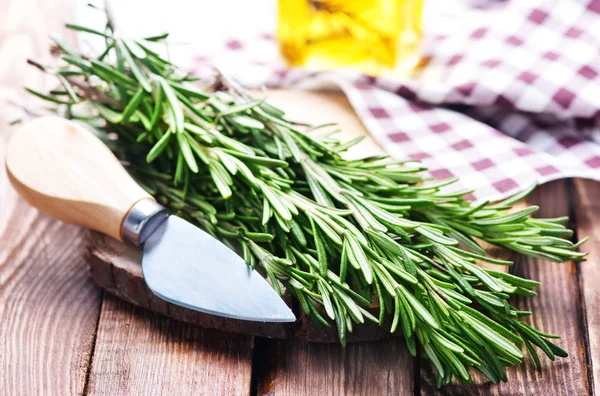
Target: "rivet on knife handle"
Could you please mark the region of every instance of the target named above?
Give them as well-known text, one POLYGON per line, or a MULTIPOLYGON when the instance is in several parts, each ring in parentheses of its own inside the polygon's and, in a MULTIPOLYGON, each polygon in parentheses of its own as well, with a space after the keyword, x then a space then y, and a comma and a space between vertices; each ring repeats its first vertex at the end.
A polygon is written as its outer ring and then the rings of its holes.
POLYGON ((155 213, 161 205, 140 202, 155 200, 133 180, 110 150, 90 131, 84 127, 73 122, 57 117, 41 117, 25 124, 17 131, 8 144, 6 156, 6 165, 9 178, 15 189, 26 201, 51 217, 98 231, 119 240, 135 243, 135 230, 129 227, 123 236, 121 230, 127 215, 134 206, 147 210, 150 206, 155 213))

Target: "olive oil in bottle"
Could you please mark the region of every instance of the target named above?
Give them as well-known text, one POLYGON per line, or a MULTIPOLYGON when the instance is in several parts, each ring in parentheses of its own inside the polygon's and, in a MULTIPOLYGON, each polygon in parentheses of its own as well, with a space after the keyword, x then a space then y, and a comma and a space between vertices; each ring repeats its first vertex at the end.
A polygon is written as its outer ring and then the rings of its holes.
POLYGON ((396 73, 404 74, 417 64, 419 47, 422 34, 421 19, 423 0, 279 0, 279 13, 278 38, 281 54, 291 66, 303 66, 311 69, 322 70, 350 67, 358 69, 366 73, 376 75, 392 70, 396 73))

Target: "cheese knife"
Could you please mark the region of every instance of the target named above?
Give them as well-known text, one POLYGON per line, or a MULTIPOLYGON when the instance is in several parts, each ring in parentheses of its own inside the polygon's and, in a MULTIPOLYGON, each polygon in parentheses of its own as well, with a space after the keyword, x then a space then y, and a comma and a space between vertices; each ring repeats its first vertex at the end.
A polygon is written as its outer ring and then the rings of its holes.
POLYGON ((53 116, 38 118, 24 124, 14 135, 7 146, 6 165, 9 178, 16 191, 30 204, 53 218, 86 227, 143 249, 142 268, 144 279, 150 290, 165 301, 205 313, 241 320, 268 322, 294 322, 295 315, 266 281, 229 248, 205 232, 181 218, 170 214, 134 181, 111 151, 89 129, 75 122, 53 116))

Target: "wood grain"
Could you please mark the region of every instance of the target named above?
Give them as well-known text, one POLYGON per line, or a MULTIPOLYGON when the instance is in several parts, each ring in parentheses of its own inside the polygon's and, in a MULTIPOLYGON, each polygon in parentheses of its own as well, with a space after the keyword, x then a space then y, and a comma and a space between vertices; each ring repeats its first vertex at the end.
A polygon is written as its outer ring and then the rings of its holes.
POLYGON ((40 214, 22 202, 17 202, 11 221, 0 240, 0 321, 0 395, 57 395, 82 394, 85 383, 98 317, 102 293, 93 283, 85 270, 83 230, 74 226, 65 225, 40 214))
MULTIPOLYGON (((84 253, 84 234, 81 229, 53 221, 42 215, 18 198, 8 182, 4 167, 0 165, 0 394, 14 396, 27 395, 81 395, 85 387, 99 312, 102 294, 87 275, 82 257, 84 253)), ((23 85, 43 89, 48 81, 39 71, 26 66, 26 57, 34 57, 44 63, 48 58, 48 32, 59 32, 70 13, 69 1, 14 0, 0 2, 0 163, 4 163, 5 141, 14 131, 7 123, 25 115, 24 111, 13 103, 35 106, 30 95, 24 95, 23 85)))
POLYGON ((349 344, 345 349, 338 344, 317 344, 291 340, 284 341, 266 340, 257 341, 256 349, 258 355, 255 359, 255 367, 257 379, 257 395, 283 395, 287 396, 312 394, 327 395, 414 395, 413 369, 414 360, 407 351, 406 346, 401 339, 395 338, 377 342, 349 344))
POLYGON ((204 329, 169 319, 162 316, 136 307, 108 294, 104 300, 87 394, 97 395, 248 395, 250 391, 253 337, 228 334, 204 329))
POLYGON ((577 225, 576 230, 579 238, 590 237, 589 241, 582 246, 581 250, 589 253, 587 261, 579 264, 580 283, 584 313, 585 327, 587 332, 586 345, 589 352, 588 363, 591 367, 589 379, 592 384, 592 388, 595 395, 600 395, 600 200, 600 183, 588 180, 577 180, 575 184, 574 205, 574 217, 577 225))
MULTIPOLYGON (((436 393, 443 395, 580 395, 589 394, 588 372, 587 372, 582 309, 580 302, 577 266, 571 262, 559 264, 517 255, 517 259, 510 272, 516 275, 541 281, 541 286, 537 288, 538 296, 534 298, 516 298, 512 301, 520 309, 533 311, 533 316, 523 320, 543 331, 560 335, 563 338, 556 343, 570 353, 569 357, 552 362, 538 349, 543 368, 537 370, 528 355, 523 364, 507 369, 508 382, 496 386, 481 375, 476 375, 473 386, 465 387, 459 384, 450 384, 440 391, 435 390, 435 380, 428 361, 422 361, 421 384, 421 395, 428 395, 436 393)), ((536 217, 557 217, 569 214, 569 198, 566 181, 562 180, 540 186, 527 199, 528 204, 535 204, 542 207, 536 217)))

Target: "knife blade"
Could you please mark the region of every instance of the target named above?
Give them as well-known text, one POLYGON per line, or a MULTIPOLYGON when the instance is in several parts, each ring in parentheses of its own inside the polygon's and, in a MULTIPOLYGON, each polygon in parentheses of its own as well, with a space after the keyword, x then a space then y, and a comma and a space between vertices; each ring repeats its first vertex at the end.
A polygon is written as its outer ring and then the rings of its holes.
POLYGON ((144 279, 150 290, 165 301, 208 314, 243 320, 269 322, 293 322, 296 318, 290 309, 262 276, 252 269, 234 252, 219 241, 180 217, 171 215, 132 179, 109 149, 89 130, 80 124, 57 117, 42 117, 25 124, 14 135, 7 146, 6 163, 9 178, 18 193, 28 202, 51 217, 95 230, 143 249, 142 268, 144 279))

